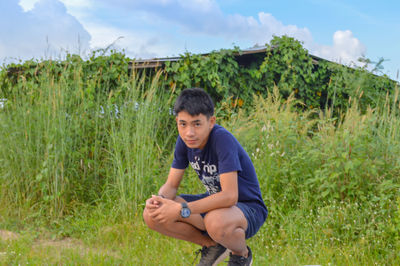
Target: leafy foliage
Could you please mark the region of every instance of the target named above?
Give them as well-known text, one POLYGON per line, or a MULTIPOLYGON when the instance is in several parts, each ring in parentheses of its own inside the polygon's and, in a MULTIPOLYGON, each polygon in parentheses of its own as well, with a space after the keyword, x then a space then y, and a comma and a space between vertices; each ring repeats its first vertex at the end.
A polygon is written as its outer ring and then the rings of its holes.
POLYGON ((233 50, 221 50, 217 52, 213 52, 207 55, 196 55, 186 54, 182 56, 180 61, 174 62, 165 62, 165 71, 171 84, 178 88, 178 93, 181 89, 193 87, 201 87, 208 91, 210 94, 217 102, 232 96, 233 95, 239 96, 246 92, 236 85, 240 69, 238 64, 235 59, 235 53, 238 53, 238 49, 233 50))
POLYGON ((320 59, 313 58, 302 46, 300 42, 286 36, 274 38, 271 43, 266 45, 266 54, 262 59, 255 57, 251 64, 238 65, 237 61, 240 53, 239 49, 215 51, 207 55, 196 55, 186 54, 179 60, 175 62, 166 62, 165 69, 170 84, 179 90, 189 87, 204 87, 218 103, 223 99, 232 99, 232 105, 240 107, 244 104, 251 107, 253 93, 267 97, 269 91, 276 85, 281 95, 286 99, 291 93, 309 108, 347 108, 350 98, 357 98, 363 96, 360 100, 360 104, 364 109, 368 106, 374 107, 384 100, 387 93, 393 92, 396 84, 386 76, 378 77, 367 71, 365 67, 352 68, 320 59))
POLYGON ((75 85, 81 85, 96 79, 97 84, 93 87, 94 91, 90 92, 91 96, 108 94, 112 90, 116 91, 120 83, 129 80, 129 64, 131 60, 122 53, 111 51, 111 55, 106 56, 94 51, 88 60, 83 60, 79 55, 68 54, 65 60, 60 62, 51 60, 39 62, 33 60, 27 61, 22 64, 11 64, 3 68, 0 74, 0 87, 3 97, 9 98, 11 94, 18 93, 27 93, 21 85, 27 82, 35 86, 40 82, 42 78, 49 75, 53 78, 55 82, 60 81, 60 78, 73 82, 77 80, 77 73, 79 73, 79 80, 80 84, 75 85))
MULTIPOLYGON (((359 103, 364 111, 369 106, 374 107, 385 101, 386 93, 393 93, 396 83, 385 76, 377 76, 366 70, 373 62, 367 59, 362 59, 365 67, 348 67, 318 58, 312 57, 299 41, 287 36, 273 38, 270 43, 266 45, 266 51, 264 55, 254 55, 251 62, 240 63, 241 52, 238 48, 215 51, 205 55, 199 55, 187 53, 183 55, 176 61, 166 61, 163 67, 165 78, 165 89, 179 93, 182 89, 190 87, 201 87, 208 91, 217 104, 229 99, 234 107, 251 107, 254 93, 266 97, 273 87, 277 86, 281 95, 286 98, 292 93, 308 108, 332 108, 336 110, 347 107, 351 99, 360 98, 359 103)), ((28 61, 22 64, 14 64, 8 66, 0 72, 0 88, 4 98, 8 98, 12 90, 16 90, 25 93, 21 87, 22 82, 28 82, 36 87, 41 75, 51 72, 54 77, 62 76, 74 81, 75 70, 78 66, 81 70, 83 84, 97 76, 97 83, 92 94, 100 95, 106 95, 111 91, 122 93, 118 88, 118 84, 127 80, 131 74, 130 66, 131 60, 121 53, 114 51, 109 55, 97 51, 92 54, 88 61, 76 55, 67 55, 66 60, 60 62, 48 61, 40 62, 28 61)), ((146 72, 142 71, 147 83, 151 83, 156 71, 152 70, 146 72)), ((377 62, 372 72, 377 72, 381 71, 383 60, 377 62)))

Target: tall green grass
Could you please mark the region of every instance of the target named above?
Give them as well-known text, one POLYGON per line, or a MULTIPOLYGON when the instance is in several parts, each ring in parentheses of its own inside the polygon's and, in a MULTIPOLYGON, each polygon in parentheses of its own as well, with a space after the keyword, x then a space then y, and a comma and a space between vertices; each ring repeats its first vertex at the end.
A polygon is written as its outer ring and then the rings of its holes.
POLYGON ((160 72, 159 71, 148 88, 143 76, 142 80, 131 82, 120 105, 112 105, 107 108, 108 118, 111 123, 109 130, 109 140, 107 150, 109 160, 106 169, 108 179, 105 191, 106 202, 117 203, 117 208, 123 212, 129 211, 127 217, 131 217, 148 196, 156 191, 163 180, 163 170, 167 169, 170 163, 161 157, 171 151, 172 136, 176 135, 173 125, 174 121, 171 109, 173 93, 168 94, 157 90, 160 72), (114 111, 118 107, 118 114, 114 111))
POLYGON ((83 79, 81 68, 74 66, 58 76, 53 74, 50 62, 46 72, 38 75, 37 79, 29 82, 22 80, 17 84, 19 88, 8 98, 5 106, 0 112, 0 176, 1 182, 0 200, 5 211, 13 215, 48 217, 52 219, 73 213, 82 204, 96 205, 100 202, 109 206, 116 207, 119 213, 136 213, 138 205, 155 187, 160 171, 164 166, 161 156, 169 149, 168 142, 175 132, 167 130, 173 117, 169 110, 171 103, 171 94, 158 90, 159 74, 155 76, 152 83, 146 83, 146 78, 134 74, 120 83, 120 90, 107 92, 107 88, 98 88, 101 71, 92 79, 83 79))
MULTIPOLYGON (((348 110, 343 110, 339 117, 333 117, 331 110, 318 110, 307 112, 298 112, 295 107, 298 103, 291 97, 284 101, 276 89, 266 100, 256 96, 254 108, 247 114, 240 114, 225 123, 246 147, 254 163, 260 182, 263 194, 270 211, 270 215, 262 232, 266 250, 286 247, 315 252, 314 245, 336 248, 344 247, 353 248, 360 245, 366 254, 362 255, 355 251, 361 262, 368 257, 367 264, 372 264, 375 260, 395 262, 400 247, 400 159, 400 125, 398 91, 392 97, 388 96, 385 104, 375 109, 368 109, 365 113, 359 110, 357 100, 353 101, 348 110)), ((355 257, 335 261, 341 264, 356 263, 355 257)), ((295 264, 303 263, 302 259, 291 261, 295 264)))

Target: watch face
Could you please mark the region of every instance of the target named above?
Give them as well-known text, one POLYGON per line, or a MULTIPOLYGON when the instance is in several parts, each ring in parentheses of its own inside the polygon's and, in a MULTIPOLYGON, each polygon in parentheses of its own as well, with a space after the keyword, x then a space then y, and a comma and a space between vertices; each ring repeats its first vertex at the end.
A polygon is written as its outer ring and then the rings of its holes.
POLYGON ((190 216, 191 212, 189 208, 182 208, 181 211, 181 216, 184 218, 186 218, 190 216))

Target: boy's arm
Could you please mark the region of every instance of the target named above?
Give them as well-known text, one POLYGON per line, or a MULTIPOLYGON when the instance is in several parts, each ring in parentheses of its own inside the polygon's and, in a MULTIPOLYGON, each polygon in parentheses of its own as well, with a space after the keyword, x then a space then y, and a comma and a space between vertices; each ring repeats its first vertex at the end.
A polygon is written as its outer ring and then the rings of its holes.
POLYGON ((179 213, 181 206, 180 204, 174 201, 179 186, 184 174, 185 169, 177 169, 171 167, 167 180, 160 188, 158 192, 158 196, 153 196, 146 201, 146 209, 149 213, 150 216, 160 222, 171 220, 171 216, 173 221, 178 218, 179 213))
POLYGON ((181 169, 171 168, 166 182, 160 188, 158 192, 158 195, 162 195, 164 197, 168 199, 175 199, 177 191, 184 174, 185 169, 181 169))
MULTIPOLYGON (((220 208, 228 208, 233 206, 237 203, 238 197, 238 192, 237 171, 226 173, 220 175, 221 191, 200 200, 189 202, 188 206, 192 214, 197 214, 206 212, 220 208)), ((181 205, 177 202, 157 196, 153 196, 150 200, 154 200, 155 204, 154 211, 151 212, 151 216, 159 222, 165 222, 169 220, 177 220, 180 216, 181 205)), ((160 193, 172 193, 167 195, 161 195, 170 198, 173 194, 175 198, 177 188, 183 175, 183 170, 176 172, 172 169, 171 180, 169 177, 165 184, 160 188, 160 193), (181 178, 175 178, 181 175, 181 178)))
POLYGON ((227 208, 233 206, 237 203, 238 199, 238 176, 236 171, 228 172, 229 173, 220 174, 221 191, 208 197, 195 201, 188 203, 188 207, 189 207, 192 213, 202 213, 210 211, 214 209, 223 208, 227 208))

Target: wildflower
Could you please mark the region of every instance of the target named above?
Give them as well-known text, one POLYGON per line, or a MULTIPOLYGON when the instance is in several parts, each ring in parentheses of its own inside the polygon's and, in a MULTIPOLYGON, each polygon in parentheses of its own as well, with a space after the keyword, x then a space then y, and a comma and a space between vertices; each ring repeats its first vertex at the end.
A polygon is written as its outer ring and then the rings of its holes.
POLYGON ((268 144, 268 147, 271 151, 274 147, 274 144, 270 143, 272 144, 268 144))
POLYGON ((268 130, 269 130, 273 132, 274 130, 274 128, 271 124, 269 120, 268 122, 268 130))

